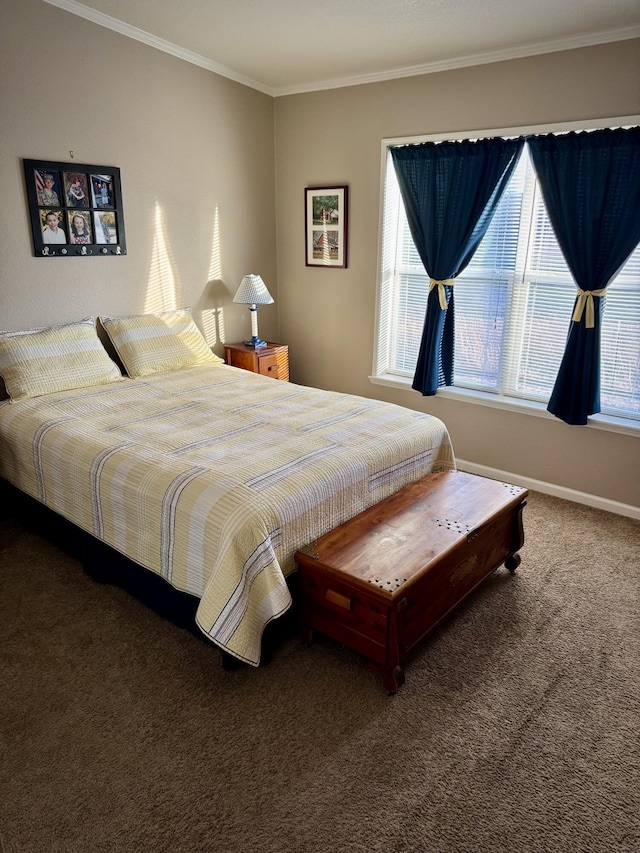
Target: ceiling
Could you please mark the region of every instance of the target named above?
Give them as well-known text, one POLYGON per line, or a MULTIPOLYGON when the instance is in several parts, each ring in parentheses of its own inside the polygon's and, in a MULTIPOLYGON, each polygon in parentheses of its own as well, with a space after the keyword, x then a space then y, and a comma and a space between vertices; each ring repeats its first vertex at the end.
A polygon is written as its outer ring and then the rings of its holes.
POLYGON ((640 36, 640 0, 132 0, 43 0, 51 4, 274 96, 407 76, 631 38, 640 36))

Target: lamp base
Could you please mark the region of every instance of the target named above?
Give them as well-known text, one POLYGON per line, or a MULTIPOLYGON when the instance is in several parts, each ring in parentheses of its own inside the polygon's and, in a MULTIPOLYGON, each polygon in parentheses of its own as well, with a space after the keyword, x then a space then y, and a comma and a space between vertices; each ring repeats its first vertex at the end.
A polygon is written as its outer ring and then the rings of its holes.
POLYGON ((244 345, 249 347, 256 348, 267 346, 267 342, 254 335, 251 339, 243 341, 244 345))

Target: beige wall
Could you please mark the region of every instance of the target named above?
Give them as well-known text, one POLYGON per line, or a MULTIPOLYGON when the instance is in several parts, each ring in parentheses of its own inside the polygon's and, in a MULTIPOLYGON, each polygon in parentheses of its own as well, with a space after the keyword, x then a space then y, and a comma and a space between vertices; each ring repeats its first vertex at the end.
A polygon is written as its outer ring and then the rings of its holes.
MULTIPOLYGON (((20 328, 102 314, 114 315, 189 306, 220 355, 220 337, 236 341, 250 334, 249 310, 230 303, 244 273, 260 273, 277 300, 274 206, 274 99, 37 0, 2 0, 0 15, 2 54, 0 58, 0 190, 0 328, 20 328), (120 258, 34 258, 31 242, 21 158, 69 162, 72 149, 77 163, 118 166, 121 172, 128 255, 120 258)), ((260 310, 260 333, 277 338, 277 304, 260 310)))
POLYGON ((280 335, 290 346, 292 380, 383 399, 441 416, 449 427, 458 458, 632 506, 640 506, 640 441, 636 438, 583 427, 570 427, 559 421, 497 410, 440 398, 421 398, 416 392, 383 388, 369 383, 373 357, 380 201, 381 139, 439 132, 504 128, 640 114, 640 42, 636 40, 393 81, 284 97, 276 99, 276 143, 280 335), (304 263, 303 190, 305 186, 347 184, 350 188, 349 265, 347 270, 307 268, 304 263))

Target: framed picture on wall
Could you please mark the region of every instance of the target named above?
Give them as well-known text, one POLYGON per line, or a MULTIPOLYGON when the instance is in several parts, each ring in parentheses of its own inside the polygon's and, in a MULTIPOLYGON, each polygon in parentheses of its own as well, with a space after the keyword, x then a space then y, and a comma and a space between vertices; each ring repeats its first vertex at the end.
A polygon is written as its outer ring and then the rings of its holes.
POLYGON ((331 187, 305 187, 305 210, 306 266, 347 268, 348 202, 348 187, 343 185, 331 187))
POLYGON ((112 166, 100 166, 40 160, 24 159, 23 162, 34 252, 37 257, 118 256, 126 254, 126 242, 122 204, 120 170, 112 166))

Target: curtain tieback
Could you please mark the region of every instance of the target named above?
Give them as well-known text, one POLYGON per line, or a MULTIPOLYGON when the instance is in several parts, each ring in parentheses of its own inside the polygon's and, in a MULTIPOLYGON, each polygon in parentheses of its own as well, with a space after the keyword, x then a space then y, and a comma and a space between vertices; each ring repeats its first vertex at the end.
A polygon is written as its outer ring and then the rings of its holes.
POLYGON ((432 278, 430 280, 428 293, 430 293, 433 288, 437 286, 438 290, 438 295, 440 307, 443 311, 447 309, 448 305, 446 296, 445 285, 449 286, 453 286, 455 279, 452 278, 443 280, 436 280, 432 278))
POLYGON ((589 291, 585 291, 578 287, 577 289, 578 297, 574 312, 572 318, 573 322, 580 322, 586 307, 585 328, 594 328, 595 314, 593 296, 599 297, 605 295, 606 288, 589 291))

